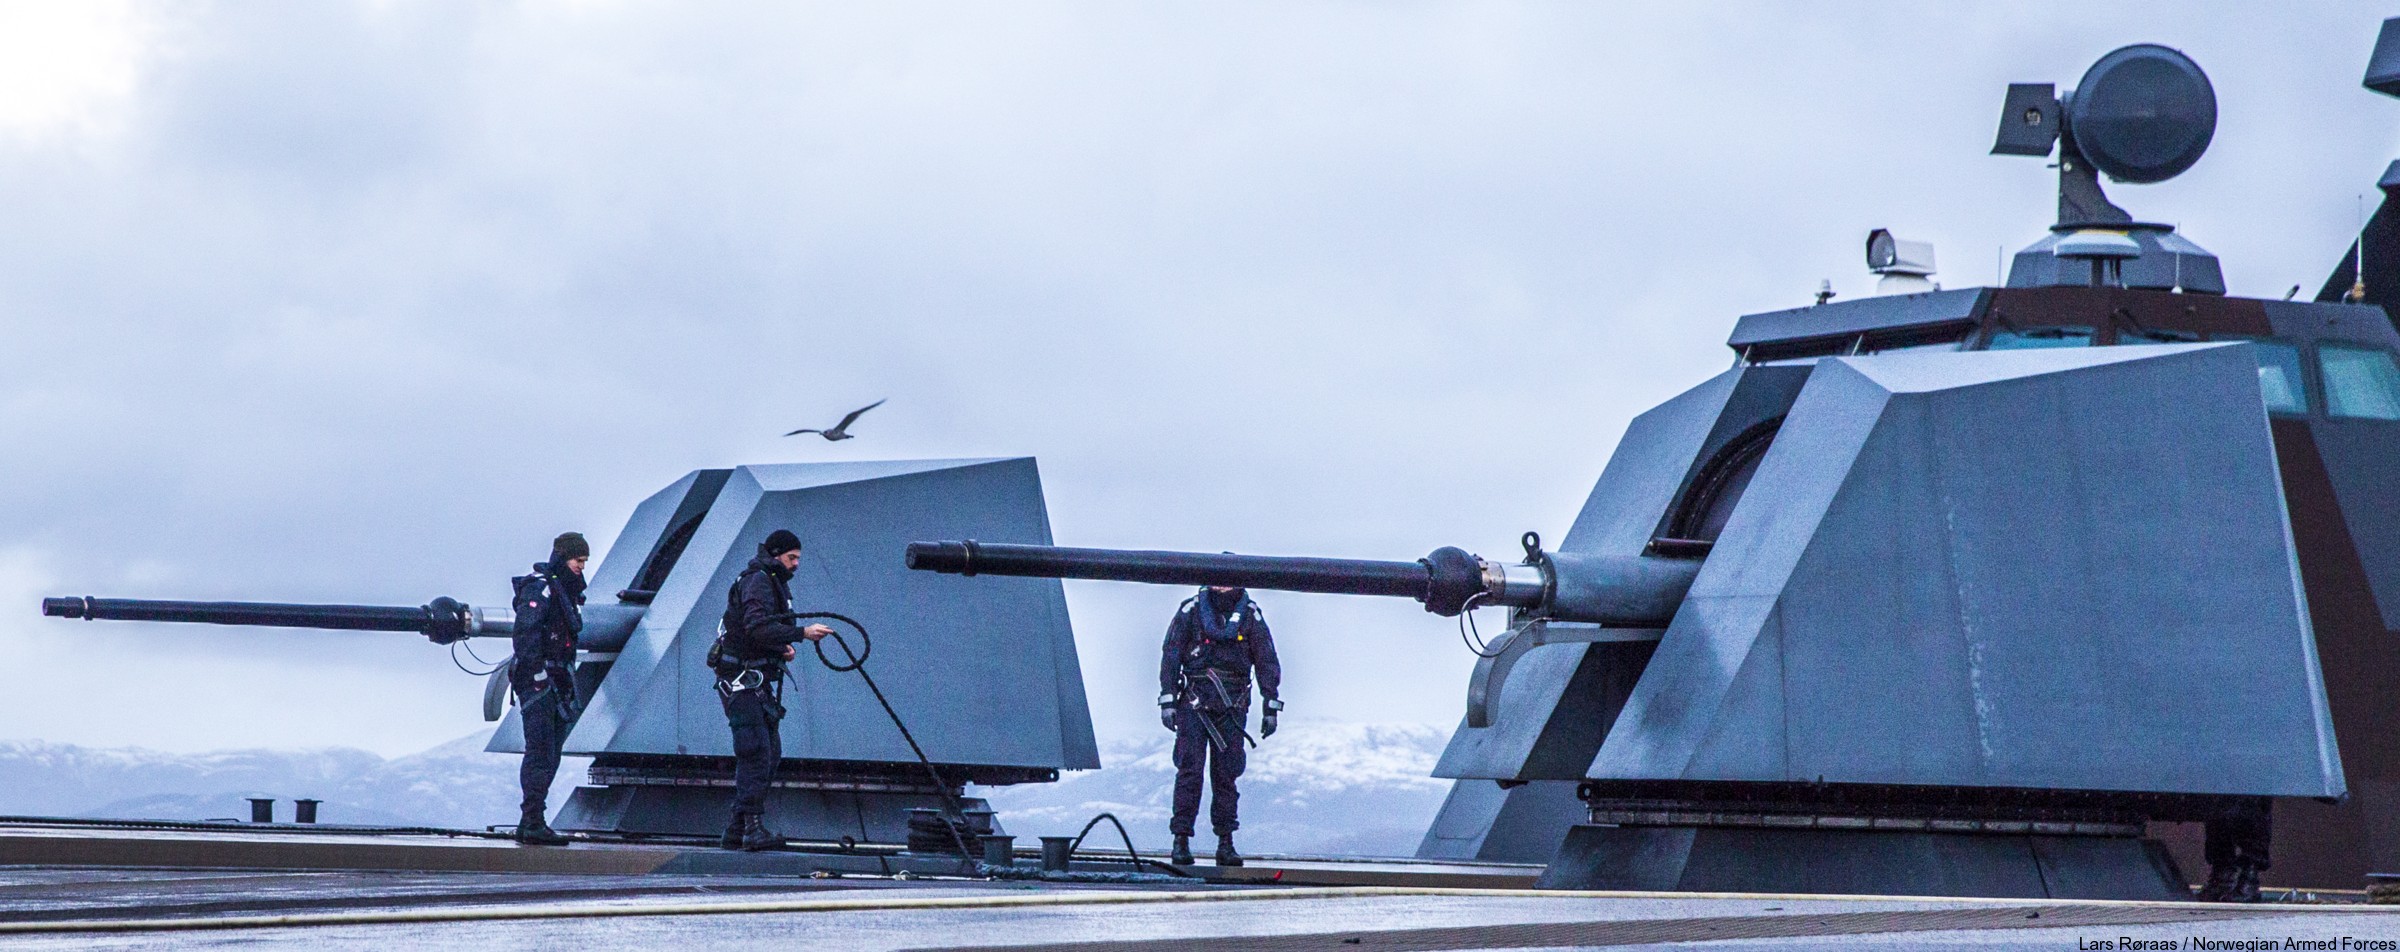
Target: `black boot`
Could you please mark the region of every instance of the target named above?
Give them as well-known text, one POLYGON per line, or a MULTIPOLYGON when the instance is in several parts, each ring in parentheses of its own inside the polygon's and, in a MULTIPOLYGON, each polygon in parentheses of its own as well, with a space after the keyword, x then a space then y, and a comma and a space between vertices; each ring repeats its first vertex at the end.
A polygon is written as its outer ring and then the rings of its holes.
POLYGON ((762 816, 755 814, 745 814, 740 846, 744 851, 759 851, 778 848, 786 844, 786 839, 764 825, 762 816))
POLYGON ((2237 874, 2235 868, 2229 864, 2220 864, 2211 866, 2209 878, 2199 889, 2196 899, 2201 902, 2225 902, 2233 887, 2237 874))
POLYGON ((1178 834, 1173 837, 1173 845, 1169 861, 1170 865, 1183 866, 1190 866, 1195 862, 1190 850, 1189 835, 1178 834))
POLYGON ((547 825, 540 811, 536 810, 524 811, 516 830, 516 840, 522 844, 533 845, 558 846, 567 845, 571 842, 569 838, 554 831, 547 825))
POLYGON ((2260 884, 2257 870, 2249 864, 2235 862, 2213 865, 2209 879, 2198 894, 2197 901, 2227 903, 2251 903, 2260 901, 2260 884))
POLYGON ((732 815, 728 826, 722 835, 719 844, 722 849, 731 850, 741 850, 742 845, 746 814, 736 812, 732 815))
POLYGON ((2241 871, 2234 888, 2232 902, 2253 903, 2262 901, 2259 871, 2254 867, 2244 866, 2241 871))
POLYGON ((1234 845, 1232 835, 1229 833, 1219 834, 1219 842, 1215 857, 1216 864, 1221 867, 1239 867, 1243 866, 1243 860, 1234 845))

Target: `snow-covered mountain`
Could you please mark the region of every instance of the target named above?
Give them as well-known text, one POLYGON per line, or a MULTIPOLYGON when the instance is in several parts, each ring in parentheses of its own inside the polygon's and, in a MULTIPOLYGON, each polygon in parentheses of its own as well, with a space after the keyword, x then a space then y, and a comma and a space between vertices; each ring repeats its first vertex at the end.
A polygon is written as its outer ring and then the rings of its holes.
MULTIPOLYGON (((98 749, 34 741, 0 743, 0 814, 189 820, 248 817, 247 797, 277 797, 277 819, 290 820, 293 798, 319 798, 322 822, 479 828, 516 820, 516 755, 484 753, 481 732, 419 753, 388 759, 358 749, 248 750, 178 754, 135 748, 98 749)), ((1242 847, 1255 852, 1407 855, 1412 853, 1450 784, 1428 776, 1448 732, 1428 725, 1367 725, 1304 721, 1292 724, 1253 750, 1242 783, 1242 847)), ((1018 835, 1073 834, 1096 812, 1113 812, 1145 848, 1164 845, 1173 776, 1170 734, 1111 742, 1103 749, 1103 770, 1067 774, 1059 783, 976 789, 991 801, 1007 830, 1018 835)), ((580 778, 585 759, 568 758, 552 798, 557 805, 580 778)), ((1095 842, 1114 843, 1105 826, 1095 842)), ((1200 833, 1208 834, 1204 805, 1200 833)))
MULTIPOLYGON (((178 754, 135 748, 96 749, 35 741, 0 743, 0 814, 188 820, 249 817, 247 797, 276 797, 278 820, 291 820, 293 798, 319 798, 321 822, 468 827, 515 822, 517 800, 515 755, 483 753, 485 735, 478 733, 419 753, 388 759, 357 749, 249 750, 178 754)), ((561 775, 560 792, 580 776, 580 761, 571 759, 561 775)))

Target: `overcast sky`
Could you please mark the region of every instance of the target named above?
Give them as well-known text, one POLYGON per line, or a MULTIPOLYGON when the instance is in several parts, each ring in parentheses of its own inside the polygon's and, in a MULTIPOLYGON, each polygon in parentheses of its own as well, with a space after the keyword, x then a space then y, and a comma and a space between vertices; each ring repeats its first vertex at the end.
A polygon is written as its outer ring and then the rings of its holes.
MULTIPOLYGON (((2223 115, 2212 152, 2180 180, 2111 191, 2137 217, 2173 222, 2221 257, 2233 293, 2272 297, 2320 285, 2356 224, 2359 197, 2400 150, 2400 106, 2358 86, 2384 8, 2375 4, 1326 4, 76 3, 0 1, 0 738, 176 749, 340 744, 405 753, 477 730, 480 683, 416 637, 71 623, 37 617, 43 594, 421 603, 438 593, 491 603, 561 528, 581 528, 604 549, 638 499, 695 468, 762 461, 1036 455, 1061 543, 1412 559, 1441 544, 1508 556, 1523 529, 1562 534, 1630 416, 1726 367, 1725 337, 1737 315, 1804 304, 1823 278, 1850 297, 1870 291, 1861 240, 1875 226, 1936 243, 1947 287, 1992 283, 1996 251, 2033 242, 2051 221, 2055 176, 2035 159, 1987 156, 2007 81, 2073 82, 2107 49, 2146 40, 2183 48, 2213 76, 2223 115), (888 396, 847 444, 777 437, 888 396)), ((1450 624, 1406 602, 1269 594, 1294 716, 1454 724, 1471 661, 1450 624)), ((1149 729, 1157 637, 1181 590, 1078 582, 1067 589, 1102 736, 1149 729)))

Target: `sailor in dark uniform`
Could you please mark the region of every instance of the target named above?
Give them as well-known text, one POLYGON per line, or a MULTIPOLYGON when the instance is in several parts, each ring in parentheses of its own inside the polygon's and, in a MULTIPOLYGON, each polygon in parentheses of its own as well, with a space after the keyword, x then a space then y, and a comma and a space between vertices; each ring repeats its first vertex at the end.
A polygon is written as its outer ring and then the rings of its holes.
POLYGON ((792 625, 789 582, 800 560, 801 543, 793 532, 778 528, 759 546, 759 553, 731 586, 720 645, 710 653, 718 692, 731 730, 735 760, 733 813, 720 845, 730 849, 760 850, 782 845, 782 838, 764 825, 765 795, 779 764, 781 751, 779 725, 786 712, 781 697, 786 662, 795 657, 794 642, 815 641, 834 632, 820 623, 801 627, 792 625))
POLYGON ((2260 873, 2272 867, 2269 858, 2272 800, 2266 797, 2233 797, 2205 823, 2204 858, 2211 868, 2209 878, 2196 897, 2203 902, 2260 902, 2260 873))
POLYGON ((1283 705, 1279 696, 1280 666, 1267 624, 1243 588, 1209 587, 1183 604, 1168 628, 1162 649, 1160 709, 1163 724, 1177 734, 1173 757, 1177 772, 1170 829, 1175 839, 1171 862, 1184 866, 1193 862, 1189 844, 1200 803, 1204 771, 1211 790, 1211 823, 1219 841, 1216 857, 1219 866, 1242 865, 1231 834, 1239 827, 1237 779, 1245 768, 1246 725, 1253 679, 1264 701, 1259 737, 1272 736, 1283 705))
POLYGON ((513 579, 515 620, 509 679, 519 707, 525 744, 520 768, 521 816, 515 835, 520 842, 536 845, 565 845, 570 841, 545 824, 546 798, 559 767, 564 740, 581 708, 573 674, 586 583, 583 572, 591 550, 581 533, 566 532, 555 538, 549 560, 534 566, 533 573, 513 579))

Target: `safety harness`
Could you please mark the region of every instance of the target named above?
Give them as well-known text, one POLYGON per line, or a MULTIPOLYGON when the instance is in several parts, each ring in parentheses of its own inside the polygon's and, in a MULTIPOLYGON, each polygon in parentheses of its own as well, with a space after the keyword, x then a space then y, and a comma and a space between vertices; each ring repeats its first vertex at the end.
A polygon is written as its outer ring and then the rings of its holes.
MULTIPOLYGON (((741 658, 728 651, 727 642, 738 633, 747 635, 738 603, 730 603, 721 621, 720 632, 707 653, 706 664, 716 675, 715 690, 728 701, 743 693, 756 691, 780 711, 782 690, 786 670, 783 658, 741 658)), ((788 595, 779 583, 775 587, 778 617, 790 616, 788 595)), ((767 573, 772 581, 780 581, 765 569, 754 566, 743 573, 744 578, 753 572, 767 573)), ((737 578, 735 585, 740 586, 742 579, 737 578)))
POLYGON ((526 678, 527 686, 522 693, 526 699, 555 685, 564 687, 559 699, 570 709, 578 707, 571 667, 582 625, 579 597, 547 563, 535 566, 536 572, 512 579, 512 609, 520 624, 539 624, 534 670, 526 678), (544 608, 545 596, 551 604, 544 608))
POLYGON ((1246 664, 1241 672, 1231 672, 1206 662, 1208 649, 1224 643, 1239 644, 1247 640, 1243 628, 1256 607, 1246 598, 1221 620, 1205 593, 1185 603, 1192 618, 1195 637, 1186 653, 1180 676, 1178 694, 1200 722, 1214 749, 1223 750, 1247 741, 1252 748, 1258 744, 1246 731, 1246 718, 1230 719, 1222 715, 1247 710, 1251 687, 1246 664), (1204 697, 1211 697, 1223 707, 1213 712, 1201 703, 1204 697), (1228 724, 1219 724, 1220 719, 1232 721, 1228 724))

